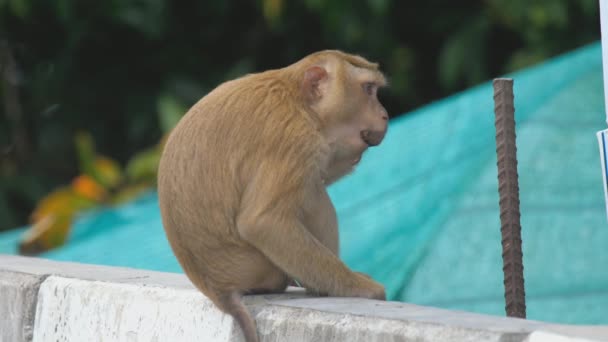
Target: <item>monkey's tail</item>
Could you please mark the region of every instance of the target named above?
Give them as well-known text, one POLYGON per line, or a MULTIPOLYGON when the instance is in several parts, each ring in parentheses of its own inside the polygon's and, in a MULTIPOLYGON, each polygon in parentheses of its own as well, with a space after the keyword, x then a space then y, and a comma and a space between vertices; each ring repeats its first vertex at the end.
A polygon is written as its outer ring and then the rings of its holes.
POLYGON ((246 342, 259 342, 255 322, 253 318, 242 301, 242 295, 238 292, 231 292, 219 297, 219 305, 220 309, 234 317, 238 324, 241 328, 246 342))

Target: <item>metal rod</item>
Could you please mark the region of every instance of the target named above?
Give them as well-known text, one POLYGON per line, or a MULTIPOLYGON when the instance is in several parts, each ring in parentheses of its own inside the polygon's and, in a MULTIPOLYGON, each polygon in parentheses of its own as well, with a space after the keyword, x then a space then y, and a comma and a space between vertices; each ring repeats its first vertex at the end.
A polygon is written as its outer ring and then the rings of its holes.
POLYGON ((502 241, 502 249, 505 297, 505 308, 507 316, 525 318, 526 314, 525 296, 521 240, 520 209, 516 149, 513 91, 513 79, 495 79, 493 82, 494 90, 496 141, 498 176, 498 183, 502 241))

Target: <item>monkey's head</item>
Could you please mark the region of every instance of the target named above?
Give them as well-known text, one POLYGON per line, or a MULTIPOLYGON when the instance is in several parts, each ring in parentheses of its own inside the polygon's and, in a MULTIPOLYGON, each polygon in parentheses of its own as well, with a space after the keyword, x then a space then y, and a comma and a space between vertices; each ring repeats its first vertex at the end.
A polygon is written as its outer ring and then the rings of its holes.
POLYGON ((338 51, 323 51, 312 55, 299 62, 304 67, 302 85, 302 89, 304 97, 311 109, 321 119, 322 133, 330 148, 329 163, 326 172, 326 183, 331 183, 353 170, 368 147, 375 146, 381 143, 387 131, 388 113, 378 99, 377 90, 387 85, 386 79, 379 70, 377 64, 368 61, 361 57, 348 54, 338 51))

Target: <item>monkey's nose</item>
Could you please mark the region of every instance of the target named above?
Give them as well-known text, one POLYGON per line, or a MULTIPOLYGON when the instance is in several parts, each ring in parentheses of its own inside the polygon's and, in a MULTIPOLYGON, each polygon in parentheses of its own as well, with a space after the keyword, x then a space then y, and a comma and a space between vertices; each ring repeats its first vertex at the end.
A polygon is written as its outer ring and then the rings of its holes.
POLYGON ((361 136, 362 140, 370 146, 375 146, 379 145, 382 141, 384 137, 385 133, 385 131, 380 131, 365 130, 361 131, 361 136))

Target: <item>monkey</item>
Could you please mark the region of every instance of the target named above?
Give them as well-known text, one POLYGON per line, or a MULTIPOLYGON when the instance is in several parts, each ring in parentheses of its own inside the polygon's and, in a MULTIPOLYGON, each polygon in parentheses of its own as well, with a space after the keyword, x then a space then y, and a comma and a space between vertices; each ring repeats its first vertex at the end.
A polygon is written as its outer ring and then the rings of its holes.
POLYGON ((329 296, 358 297, 385 300, 385 287, 368 276, 351 270, 339 258, 338 224, 335 209, 327 192, 326 187, 353 171, 367 149, 380 144, 387 131, 389 116, 377 96, 378 90, 387 86, 387 80, 377 65, 359 56, 335 50, 325 50, 309 55, 286 67, 250 74, 222 83, 193 105, 170 132, 159 162, 157 191, 164 230, 174 254, 190 281, 222 311, 233 316, 240 327, 247 342, 259 342, 254 320, 242 302, 242 295, 283 292, 292 280, 297 280, 303 287, 329 296))

